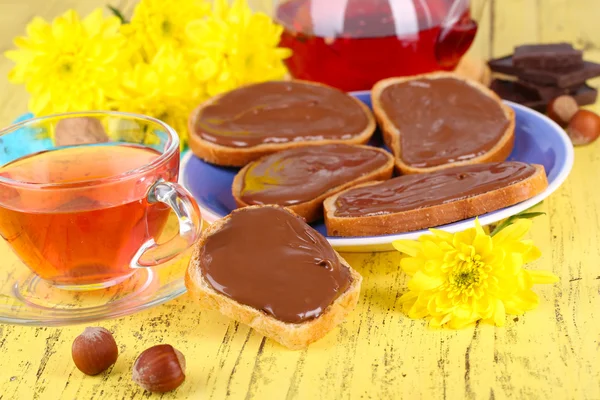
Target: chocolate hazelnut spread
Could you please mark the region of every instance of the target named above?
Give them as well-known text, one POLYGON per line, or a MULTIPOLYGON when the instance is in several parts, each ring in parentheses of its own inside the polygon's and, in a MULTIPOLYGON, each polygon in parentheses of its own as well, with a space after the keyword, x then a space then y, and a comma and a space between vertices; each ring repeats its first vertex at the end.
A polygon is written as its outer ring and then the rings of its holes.
POLYGON ((446 169, 430 173, 407 175, 402 176, 377 184, 348 190, 337 198, 335 216, 342 217, 354 217, 394 213, 446 203, 481 194, 519 182, 533 175, 536 170, 535 166, 519 162, 504 162, 500 163, 477 164, 446 169))
POLYGON ((275 207, 246 208, 233 213, 218 231, 208 236, 201 250, 200 259, 201 273, 214 290, 238 302, 260 310, 283 322, 300 323, 320 316, 349 286, 352 279, 348 268, 341 264, 331 246, 323 237, 300 218, 280 208, 275 207))
POLYGON ((436 79, 417 79, 391 85, 385 88, 380 95, 381 107, 395 126, 400 132, 401 159, 409 166, 419 168, 431 167, 449 163, 468 160, 485 154, 493 148, 504 134, 509 124, 509 120, 505 114, 499 102, 472 86, 460 80, 452 78, 440 78, 436 79))
POLYGON ((247 204, 268 204, 293 205, 313 200, 329 190, 361 177, 382 167, 388 162, 389 158, 380 151, 372 148, 342 144, 328 144, 330 145, 300 147, 272 154, 250 165, 244 175, 240 197, 247 204))
POLYGON ((346 93, 333 88, 300 82, 271 81, 243 87, 224 94, 213 103, 201 109, 195 119, 195 133, 205 140, 223 146, 239 148, 253 147, 262 144, 274 144, 303 141, 328 140, 346 140, 361 134, 368 126, 369 120, 366 113, 356 100, 346 93))

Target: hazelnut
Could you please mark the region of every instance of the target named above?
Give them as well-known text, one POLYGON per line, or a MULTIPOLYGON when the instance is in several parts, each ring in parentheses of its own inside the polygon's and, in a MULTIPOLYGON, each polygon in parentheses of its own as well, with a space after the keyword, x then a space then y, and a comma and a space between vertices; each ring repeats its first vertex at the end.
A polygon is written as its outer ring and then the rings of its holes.
POLYGON ((547 109, 547 113, 548 117, 552 119, 562 127, 566 127, 572 118, 579 109, 579 107, 576 101, 572 96, 566 95, 562 95, 553 99, 548 105, 547 109))
POLYGON ((185 379, 185 358, 182 353, 177 350, 170 345, 164 344, 151 347, 141 353, 136 360, 133 366, 133 370, 132 379, 145 390, 153 392, 164 393, 175 389, 182 384, 185 379))
POLYGON ((575 146, 588 144, 596 140, 600 134, 600 116, 592 111, 581 109, 575 114, 570 121, 566 129, 568 135, 575 146))
POLYGON ((55 146, 62 146, 101 143, 108 142, 109 138, 101 122, 97 118, 89 117, 73 117, 60 120, 56 125, 55 132, 55 146))
POLYGON ((118 348, 113 336, 107 329, 100 327, 87 327, 74 341, 72 345, 72 357, 75 364, 80 371, 88 375, 96 375, 104 371, 116 362, 118 355, 118 348))

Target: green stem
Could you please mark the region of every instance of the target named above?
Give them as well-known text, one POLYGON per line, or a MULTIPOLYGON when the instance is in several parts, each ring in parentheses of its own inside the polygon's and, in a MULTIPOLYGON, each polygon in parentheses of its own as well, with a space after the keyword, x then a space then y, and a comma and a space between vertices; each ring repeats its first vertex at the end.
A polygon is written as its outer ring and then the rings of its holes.
POLYGON ((490 236, 493 236, 519 219, 531 219, 541 215, 545 215, 545 212, 523 212, 518 214, 517 214, 510 217, 495 227, 495 228, 490 234, 490 236))
POLYGON ((120 10, 115 7, 111 6, 112 5, 107 5, 107 6, 114 15, 119 18, 122 24, 127 24, 128 22, 123 15, 120 10))

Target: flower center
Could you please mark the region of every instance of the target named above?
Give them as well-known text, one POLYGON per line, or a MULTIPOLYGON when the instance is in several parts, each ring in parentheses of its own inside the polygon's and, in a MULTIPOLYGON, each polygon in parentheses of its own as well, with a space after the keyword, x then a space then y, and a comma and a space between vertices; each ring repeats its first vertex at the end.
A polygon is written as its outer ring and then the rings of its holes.
POLYGON ((165 19, 162 23, 161 28, 164 36, 168 36, 171 35, 172 31, 172 24, 170 21, 166 20, 165 19))
POLYGON ((71 62, 63 62, 60 66, 59 68, 60 72, 67 74, 71 73, 73 67, 71 62))
POLYGON ((463 301, 467 297, 474 296, 479 297, 482 287, 485 286, 485 281, 487 277, 486 265, 480 260, 480 256, 476 255, 472 257, 467 257, 460 255, 448 277, 449 288, 450 292, 450 297, 462 297, 463 301))

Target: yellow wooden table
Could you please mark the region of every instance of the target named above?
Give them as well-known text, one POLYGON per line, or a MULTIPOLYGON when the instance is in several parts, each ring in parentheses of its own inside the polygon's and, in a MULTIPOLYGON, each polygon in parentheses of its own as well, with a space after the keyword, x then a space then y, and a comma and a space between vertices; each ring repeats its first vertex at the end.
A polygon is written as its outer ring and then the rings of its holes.
MULTIPOLYGON (((187 296, 135 315, 99 323, 113 332, 120 347, 120 357, 110 373, 87 378, 75 368, 70 356, 71 343, 84 327, 40 328, 0 325, 0 399, 111 399, 147 397, 131 380, 131 365, 139 352, 157 343, 172 343, 187 356, 187 381, 176 391, 163 398, 335 399, 339 398, 474 399, 600 399, 600 184, 600 142, 576 150, 574 170, 565 184, 540 207, 548 214, 535 220, 531 236, 544 255, 528 268, 551 270, 561 278, 559 284, 536 287, 541 299, 541 307, 518 318, 509 318, 505 328, 482 325, 462 331, 431 331, 423 321, 410 321, 402 313, 397 300, 405 289, 405 277, 399 269, 397 253, 345 254, 346 259, 365 277, 359 306, 341 326, 305 351, 290 351, 213 312, 200 311, 187 296)), ((485 13, 478 39, 472 51, 486 57, 508 54, 514 45, 525 42, 569 40, 586 50, 586 58, 600 61, 600 3, 596 0, 495 0, 485 13)), ((69 0, 1 0, 0 5, 0 50, 9 49, 11 38, 22 33, 28 20, 35 15, 51 18, 70 6, 85 14, 101 2, 69 0)), ((11 63, 0 58, 0 125, 4 126, 27 109, 24 90, 10 86, 5 79, 11 63)), ((17 261, 3 242, 0 246, 0 268, 12 269, 17 261)), ((128 12, 133 1, 111 1, 128 12)))

